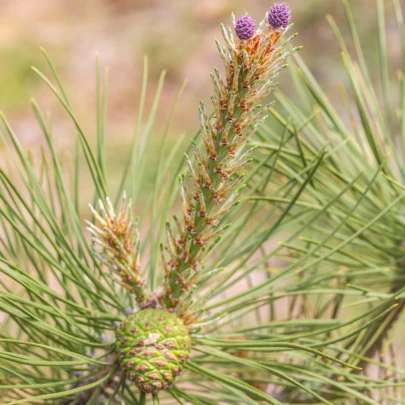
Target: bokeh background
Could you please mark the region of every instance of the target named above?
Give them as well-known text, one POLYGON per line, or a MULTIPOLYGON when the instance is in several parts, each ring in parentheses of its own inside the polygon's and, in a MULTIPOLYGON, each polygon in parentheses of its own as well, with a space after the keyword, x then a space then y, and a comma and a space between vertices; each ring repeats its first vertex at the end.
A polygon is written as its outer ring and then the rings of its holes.
MULTIPOLYGON (((33 65, 49 73, 39 48, 43 46, 51 56, 66 88, 80 122, 90 138, 95 139, 96 121, 95 53, 99 52, 102 67, 109 67, 108 155, 111 180, 118 176, 127 157, 134 126, 141 84, 143 57, 149 55, 149 81, 146 104, 151 106, 160 72, 167 69, 166 81, 156 119, 152 143, 158 147, 171 105, 182 82, 188 78, 188 83, 178 107, 176 117, 169 136, 169 142, 174 142, 181 133, 193 134, 198 126, 197 101, 202 98, 208 105, 212 87, 208 73, 216 66, 222 66, 213 40, 220 37, 219 22, 230 24, 230 13, 234 12, 237 16, 248 11, 258 22, 274 2, 270 0, 73 0, 0 0, 0 109, 5 113, 22 143, 27 148, 38 149, 42 142, 42 136, 29 105, 30 96, 34 96, 43 109, 51 112, 58 144, 61 149, 71 147, 75 129, 56 99, 29 66, 33 65)), ((300 33, 295 43, 304 45, 301 55, 327 92, 339 103, 338 82, 346 80, 341 66, 339 48, 325 15, 332 14, 344 33, 348 31, 340 0, 289 0, 293 15, 294 30, 300 33)), ((367 55, 374 64, 378 63, 375 45, 376 29, 376 6, 374 0, 350 0, 367 55)), ((387 0, 389 49, 394 63, 398 63, 396 52, 398 48, 392 4, 387 0)), ((294 98, 294 92, 287 75, 283 75, 281 85, 284 92, 294 98)), ((148 157, 153 167, 153 144, 148 157)))

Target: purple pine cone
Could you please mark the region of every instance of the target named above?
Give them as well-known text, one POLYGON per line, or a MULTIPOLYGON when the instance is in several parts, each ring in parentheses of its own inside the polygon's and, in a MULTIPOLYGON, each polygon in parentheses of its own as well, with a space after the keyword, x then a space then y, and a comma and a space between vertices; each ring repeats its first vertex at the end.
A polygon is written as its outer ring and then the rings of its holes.
POLYGON ((269 12, 268 17, 268 21, 270 26, 274 29, 285 28, 289 25, 291 18, 291 12, 289 6, 285 3, 276 3, 269 12))
POLYGON ((246 15, 239 17, 236 23, 235 27, 235 31, 240 40, 246 40, 251 39, 254 35, 256 31, 256 26, 255 22, 250 16, 246 15))

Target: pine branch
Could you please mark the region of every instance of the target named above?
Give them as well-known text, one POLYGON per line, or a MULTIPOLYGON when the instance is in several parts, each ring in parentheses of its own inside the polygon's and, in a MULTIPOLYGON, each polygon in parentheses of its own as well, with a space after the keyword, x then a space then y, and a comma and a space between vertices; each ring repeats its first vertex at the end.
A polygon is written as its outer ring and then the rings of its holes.
MULTIPOLYGON (((56 150, 51 129, 33 100, 32 105, 50 151, 41 152, 39 163, 33 154, 25 152, 7 121, 4 139, 11 165, 0 172, 0 310, 6 314, 0 338, 1 380, 0 395, 4 403, 114 404, 214 404, 301 403, 396 403, 403 395, 405 373, 398 365, 367 359, 378 367, 380 376, 365 376, 351 364, 362 360, 363 339, 395 319, 392 293, 367 289, 367 285, 390 286, 405 279, 395 270, 391 279, 385 273, 397 268, 403 255, 402 179, 380 175, 381 165, 362 159, 362 148, 354 147, 343 124, 309 77, 310 87, 321 108, 307 116, 279 92, 278 97, 291 116, 280 131, 262 122, 269 108, 259 105, 272 90, 279 70, 284 67, 284 59, 298 48, 285 51, 280 38, 288 28, 289 8, 277 2, 257 31, 249 15, 235 21, 236 39, 230 30, 222 29, 226 46, 218 45, 225 64, 224 79, 216 69, 212 75, 214 89, 212 117, 200 104, 201 144, 192 142, 193 156, 187 152, 190 175, 181 177, 184 208, 183 219, 164 225, 177 193, 173 186, 183 165, 177 161, 181 138, 167 157, 161 145, 152 195, 144 204, 148 216, 139 220, 144 232, 141 241, 130 201, 124 199, 116 210, 108 199, 107 163, 105 155, 106 85, 101 103, 100 75, 97 64, 97 146, 94 154, 48 57, 44 54, 58 85, 39 73, 60 101, 78 130, 73 169, 56 150), (95 222, 89 224, 95 238, 90 244, 81 228, 79 183, 85 169, 91 174, 95 202, 101 198, 100 209, 93 210, 95 222), (168 233, 164 261, 166 272, 159 303, 147 289, 145 277, 153 291, 162 275, 157 264, 163 230, 168 233), (237 204, 238 194, 245 183, 251 205, 237 204), (352 318, 346 308, 347 301, 362 308, 352 318), (342 140, 331 139, 326 150, 323 133, 339 134, 342 140), (253 154, 249 148, 254 133, 260 139, 253 154), (276 269, 274 258, 284 258, 289 264, 276 269), (167 181, 172 162, 176 162, 175 176, 167 181), (241 174, 248 162, 253 168, 244 179, 241 174), (147 252, 142 261, 144 270, 141 275, 139 252, 147 252), (280 244, 275 249, 268 239, 276 237, 280 244), (360 288, 347 283, 362 280, 360 288), (83 152, 86 165, 79 164, 83 152), (134 300, 139 308, 133 312, 134 300)), ((163 84, 162 74, 144 133, 138 120, 133 147, 118 190, 130 183, 130 195, 134 205, 143 185, 137 181, 146 165, 144 157, 163 84)), ((365 116, 368 143, 379 138, 365 116)), ((145 70, 140 102, 140 120, 144 105, 147 75, 145 70)), ((361 107, 368 98, 356 93, 361 107)), ((374 149, 373 159, 385 155, 374 149)))
POLYGON ((224 63, 225 79, 216 68, 211 76, 214 87, 214 95, 212 99, 214 110, 212 118, 208 116, 205 106, 200 102, 199 112, 203 145, 203 153, 194 142, 194 164, 186 154, 186 162, 189 168, 190 182, 183 176, 179 179, 183 204, 183 223, 174 217, 174 227, 167 223, 167 245, 162 251, 162 259, 165 269, 164 291, 160 298, 161 303, 171 310, 176 310, 181 304, 180 298, 191 290, 198 282, 199 272, 204 265, 205 252, 220 238, 223 231, 221 224, 225 216, 238 204, 237 197, 244 186, 240 172, 251 160, 249 156, 253 149, 242 152, 243 147, 264 121, 272 103, 263 106, 259 103, 268 96, 277 85, 276 80, 281 70, 285 68, 285 59, 301 48, 283 51, 296 35, 292 35, 283 45, 279 45, 279 40, 289 27, 285 25, 274 28, 263 21, 256 32, 254 22, 247 15, 234 22, 236 37, 223 26, 221 27, 226 46, 222 46, 217 40, 217 47, 224 63))

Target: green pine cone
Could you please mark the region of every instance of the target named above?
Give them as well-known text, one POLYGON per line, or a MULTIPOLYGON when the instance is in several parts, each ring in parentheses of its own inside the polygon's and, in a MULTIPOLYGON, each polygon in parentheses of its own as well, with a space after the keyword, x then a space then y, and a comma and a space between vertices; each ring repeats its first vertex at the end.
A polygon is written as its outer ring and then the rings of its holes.
POLYGON ((116 333, 117 340, 116 345, 116 352, 121 364, 121 369, 125 371, 128 379, 134 382, 141 391, 148 393, 155 393, 170 386, 181 371, 190 353, 191 339, 188 331, 182 320, 174 314, 163 310, 151 309, 146 309, 128 316, 119 326, 116 333))

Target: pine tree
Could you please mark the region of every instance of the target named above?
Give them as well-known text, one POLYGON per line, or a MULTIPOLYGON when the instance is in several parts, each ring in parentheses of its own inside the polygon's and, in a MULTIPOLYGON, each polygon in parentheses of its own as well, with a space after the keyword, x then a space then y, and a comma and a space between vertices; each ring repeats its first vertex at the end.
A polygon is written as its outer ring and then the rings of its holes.
MULTIPOLYGON (((213 85, 212 108, 199 104, 200 127, 180 163, 182 139, 168 151, 165 142, 182 88, 174 102, 158 156, 152 194, 140 202, 143 192, 140 180, 148 169, 143 156, 154 130, 153 123, 164 82, 163 73, 144 131, 141 127, 148 83, 146 58, 135 136, 119 185, 109 184, 106 151, 107 80, 101 84, 100 66, 96 63, 97 113, 97 146, 93 150, 48 54, 43 51, 51 76, 34 69, 58 100, 75 127, 76 147, 73 157, 58 151, 52 127, 35 100, 30 103, 47 145, 40 155, 24 150, 6 118, 2 115, 5 132, 0 136, 8 158, 0 169, 0 309, 5 315, 0 334, 0 396, 3 404, 205 404, 359 404, 400 403, 403 371, 396 365, 371 358, 401 309, 402 214, 398 207, 405 191, 397 174, 403 171, 399 154, 394 165, 389 165, 381 149, 395 141, 384 131, 398 126, 388 87, 382 113, 372 91, 348 6, 344 1, 362 64, 363 76, 344 53, 363 127, 355 131, 360 140, 349 142, 349 131, 334 111, 299 58, 289 69, 299 85, 298 94, 307 88, 317 104, 315 113, 306 114, 314 101, 300 108, 278 91, 277 96, 291 118, 286 120, 267 103, 289 58, 300 49, 291 45, 291 11, 285 3, 276 3, 257 27, 251 16, 232 17, 233 29, 221 26, 223 41, 216 44, 224 66, 211 74, 213 85), (81 217, 81 177, 90 174, 95 194, 86 215, 81 217), (369 362, 379 368, 385 379, 360 372, 369 362), (325 149, 324 128, 333 127, 332 147, 325 149), (271 112, 283 128, 275 132, 266 119, 271 112), (357 296, 355 312, 343 310, 357 296), (271 241, 281 241, 275 249, 271 241)), ((380 61, 385 62, 383 4, 380 0, 380 61)), ((403 27, 400 5, 394 1, 401 31, 403 27)), ((383 83, 388 84, 386 65, 382 66, 383 83)), ((404 114, 399 114, 399 126, 403 132, 404 114)), ((400 107, 405 111, 404 90, 400 107)))

